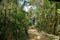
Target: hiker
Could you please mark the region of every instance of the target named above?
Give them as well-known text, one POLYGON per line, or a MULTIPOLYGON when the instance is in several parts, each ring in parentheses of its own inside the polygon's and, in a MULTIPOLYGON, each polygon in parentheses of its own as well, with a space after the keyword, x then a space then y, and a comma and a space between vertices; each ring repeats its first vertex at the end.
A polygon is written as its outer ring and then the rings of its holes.
POLYGON ((33 19, 31 17, 29 21, 30 25, 34 24, 33 23, 33 19))
POLYGON ((35 17, 33 17, 33 25, 35 25, 35 17))

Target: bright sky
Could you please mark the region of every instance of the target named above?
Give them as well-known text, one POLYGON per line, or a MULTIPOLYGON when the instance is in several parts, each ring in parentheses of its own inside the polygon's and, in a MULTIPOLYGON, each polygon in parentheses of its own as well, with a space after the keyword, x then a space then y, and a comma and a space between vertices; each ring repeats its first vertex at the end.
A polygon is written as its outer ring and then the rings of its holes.
POLYGON ((28 12, 31 7, 32 6, 24 6, 23 10, 27 12, 28 12))
MULTIPOLYGON (((30 10, 31 6, 34 11, 36 8, 36 6, 31 5, 30 6, 28 2, 27 5, 26 3, 23 9, 24 11, 28 12, 30 10)), ((24 1, 25 1, 29 2, 31 0, 25 0, 21 1, 23 0, 19 0, 18 2, 21 7, 24 3, 24 1)))
POLYGON ((25 5, 23 9, 24 11, 28 12, 30 9, 31 8, 34 10, 36 10, 36 6, 30 5, 25 5))

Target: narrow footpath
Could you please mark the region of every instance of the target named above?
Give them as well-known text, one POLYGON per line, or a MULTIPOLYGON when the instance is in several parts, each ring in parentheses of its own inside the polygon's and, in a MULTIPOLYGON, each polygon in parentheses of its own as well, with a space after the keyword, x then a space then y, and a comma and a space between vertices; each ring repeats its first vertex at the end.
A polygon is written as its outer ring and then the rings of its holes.
POLYGON ((33 25, 29 27, 28 30, 29 37, 28 40, 59 40, 59 36, 55 36, 50 34, 48 34, 42 31, 43 32, 39 32, 35 27, 35 25, 33 25))

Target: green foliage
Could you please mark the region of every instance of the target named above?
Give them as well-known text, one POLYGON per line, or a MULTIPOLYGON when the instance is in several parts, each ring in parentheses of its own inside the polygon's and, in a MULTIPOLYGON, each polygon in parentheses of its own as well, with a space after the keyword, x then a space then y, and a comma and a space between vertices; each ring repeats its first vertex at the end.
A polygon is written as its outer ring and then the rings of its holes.
POLYGON ((56 35, 60 35, 60 26, 59 24, 56 28, 56 35))
MULTIPOLYGON (((3 2, 1 3, 5 5, 0 5, 3 7, 0 9, 0 40, 4 40, 8 39, 9 35, 11 36, 12 38, 11 39, 12 40, 12 39, 13 38, 13 40, 26 40, 27 36, 27 32, 26 34, 29 24, 28 18, 29 19, 28 17, 27 19, 25 14, 27 13, 21 9, 23 8, 19 8, 17 4, 16 6, 16 0, 11 0, 13 1, 9 0, 7 3, 7 0, 5 4, 3 2), (4 8, 5 8, 5 9, 4 10, 4 8), (6 11, 5 12, 5 10, 6 10, 6 11), (6 15, 5 16, 5 14, 6 14, 6 15)), ((53 3, 51 4, 48 0, 40 0, 43 2, 44 1, 43 5, 40 5, 39 1, 38 3, 33 2, 35 1, 33 0, 31 0, 31 4, 35 5, 39 7, 36 7, 39 9, 35 11, 37 11, 36 14, 37 18, 37 22, 36 29, 37 27, 39 31, 40 29, 42 32, 42 30, 48 33, 53 33, 54 26, 55 22, 55 16, 56 18, 55 13, 55 4, 54 6, 53 3), (51 7, 53 4, 53 6, 51 9, 51 7), (38 4, 39 5, 37 5, 37 4, 38 4)), ((57 26, 56 29, 56 34, 59 34, 60 36, 60 26, 57 26)), ((57 12, 60 17, 60 9, 57 9, 57 12)), ((58 7, 60 8, 59 5, 58 7)), ((31 14, 31 13, 30 12, 30 14, 31 14)), ((30 15, 29 14, 29 16, 30 16, 30 15)))
MULTIPOLYGON (((17 38, 22 40, 26 40, 26 36, 27 36, 26 32, 25 31, 27 28, 28 24, 27 24, 28 22, 24 13, 26 13, 22 10, 22 11, 20 11, 19 13, 16 13, 17 12, 13 13, 11 15, 9 15, 9 17, 7 18, 8 19, 7 22, 8 22, 8 25, 7 24, 4 24, 4 18, 2 18, 2 15, 0 17, 1 20, 0 20, 0 28, 1 28, 3 34, 4 33, 3 35, 6 35, 5 33, 9 33, 10 31, 13 32, 13 35, 16 40, 17 38), (6 25, 4 26, 4 25, 6 25), (2 24, 2 25, 1 25, 2 24)), ((3 39, 7 36, 4 37, 3 39)), ((9 13, 10 14, 10 13, 9 13)), ((1 34, 2 35, 2 34, 1 34)), ((12 36, 12 35, 11 35, 12 36)))
POLYGON ((44 1, 44 4, 43 7, 41 5, 39 10, 40 12, 35 13, 39 15, 37 17, 39 18, 37 19, 37 25, 36 25, 36 28, 38 28, 38 30, 47 32, 47 33, 53 33, 54 25, 55 24, 55 7, 54 6, 56 5, 53 6, 52 8, 52 6, 54 3, 51 4, 48 0, 44 1), (48 4, 50 4, 48 5, 48 4), (54 7, 54 8, 53 7, 54 7), (41 10, 41 11, 40 10, 41 10))
POLYGON ((57 9, 57 12, 60 17, 60 9, 57 9))
MULTIPOLYGON (((12 40, 13 37, 13 40, 20 40, 18 39, 22 40, 26 40, 27 36, 26 31, 27 31, 28 23, 28 19, 26 19, 26 15, 25 14, 26 12, 19 8, 18 7, 14 2, 10 1, 11 2, 7 3, 7 5, 5 3, 4 7, 6 8, 4 11, 3 7, 0 11, 0 31, 1 29, 0 33, 1 31, 0 36, 0 40, 3 40, 8 39, 6 40, 10 39, 8 37, 10 36, 11 37, 10 40, 12 40), (7 6, 7 8, 5 7, 7 6), (5 11, 6 9, 6 13, 5 11), (17 10, 18 10, 18 11, 17 12, 17 10), (6 14, 6 15, 5 16, 5 14, 6 14), (3 36, 2 37, 2 35, 3 35, 3 36)), ((2 6, 3 6, 3 5, 2 4, 2 6)))

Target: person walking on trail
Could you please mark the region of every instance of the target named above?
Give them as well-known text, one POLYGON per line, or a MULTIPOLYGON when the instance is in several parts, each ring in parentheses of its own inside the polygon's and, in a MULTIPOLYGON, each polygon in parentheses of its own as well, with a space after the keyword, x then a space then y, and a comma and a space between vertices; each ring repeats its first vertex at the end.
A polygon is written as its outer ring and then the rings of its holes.
POLYGON ((35 17, 33 17, 33 25, 35 25, 35 17))
POLYGON ((29 23, 30 21, 30 25, 35 25, 35 17, 31 18, 30 17, 29 23))
POLYGON ((34 24, 33 23, 33 19, 31 17, 29 20, 30 25, 34 24))

